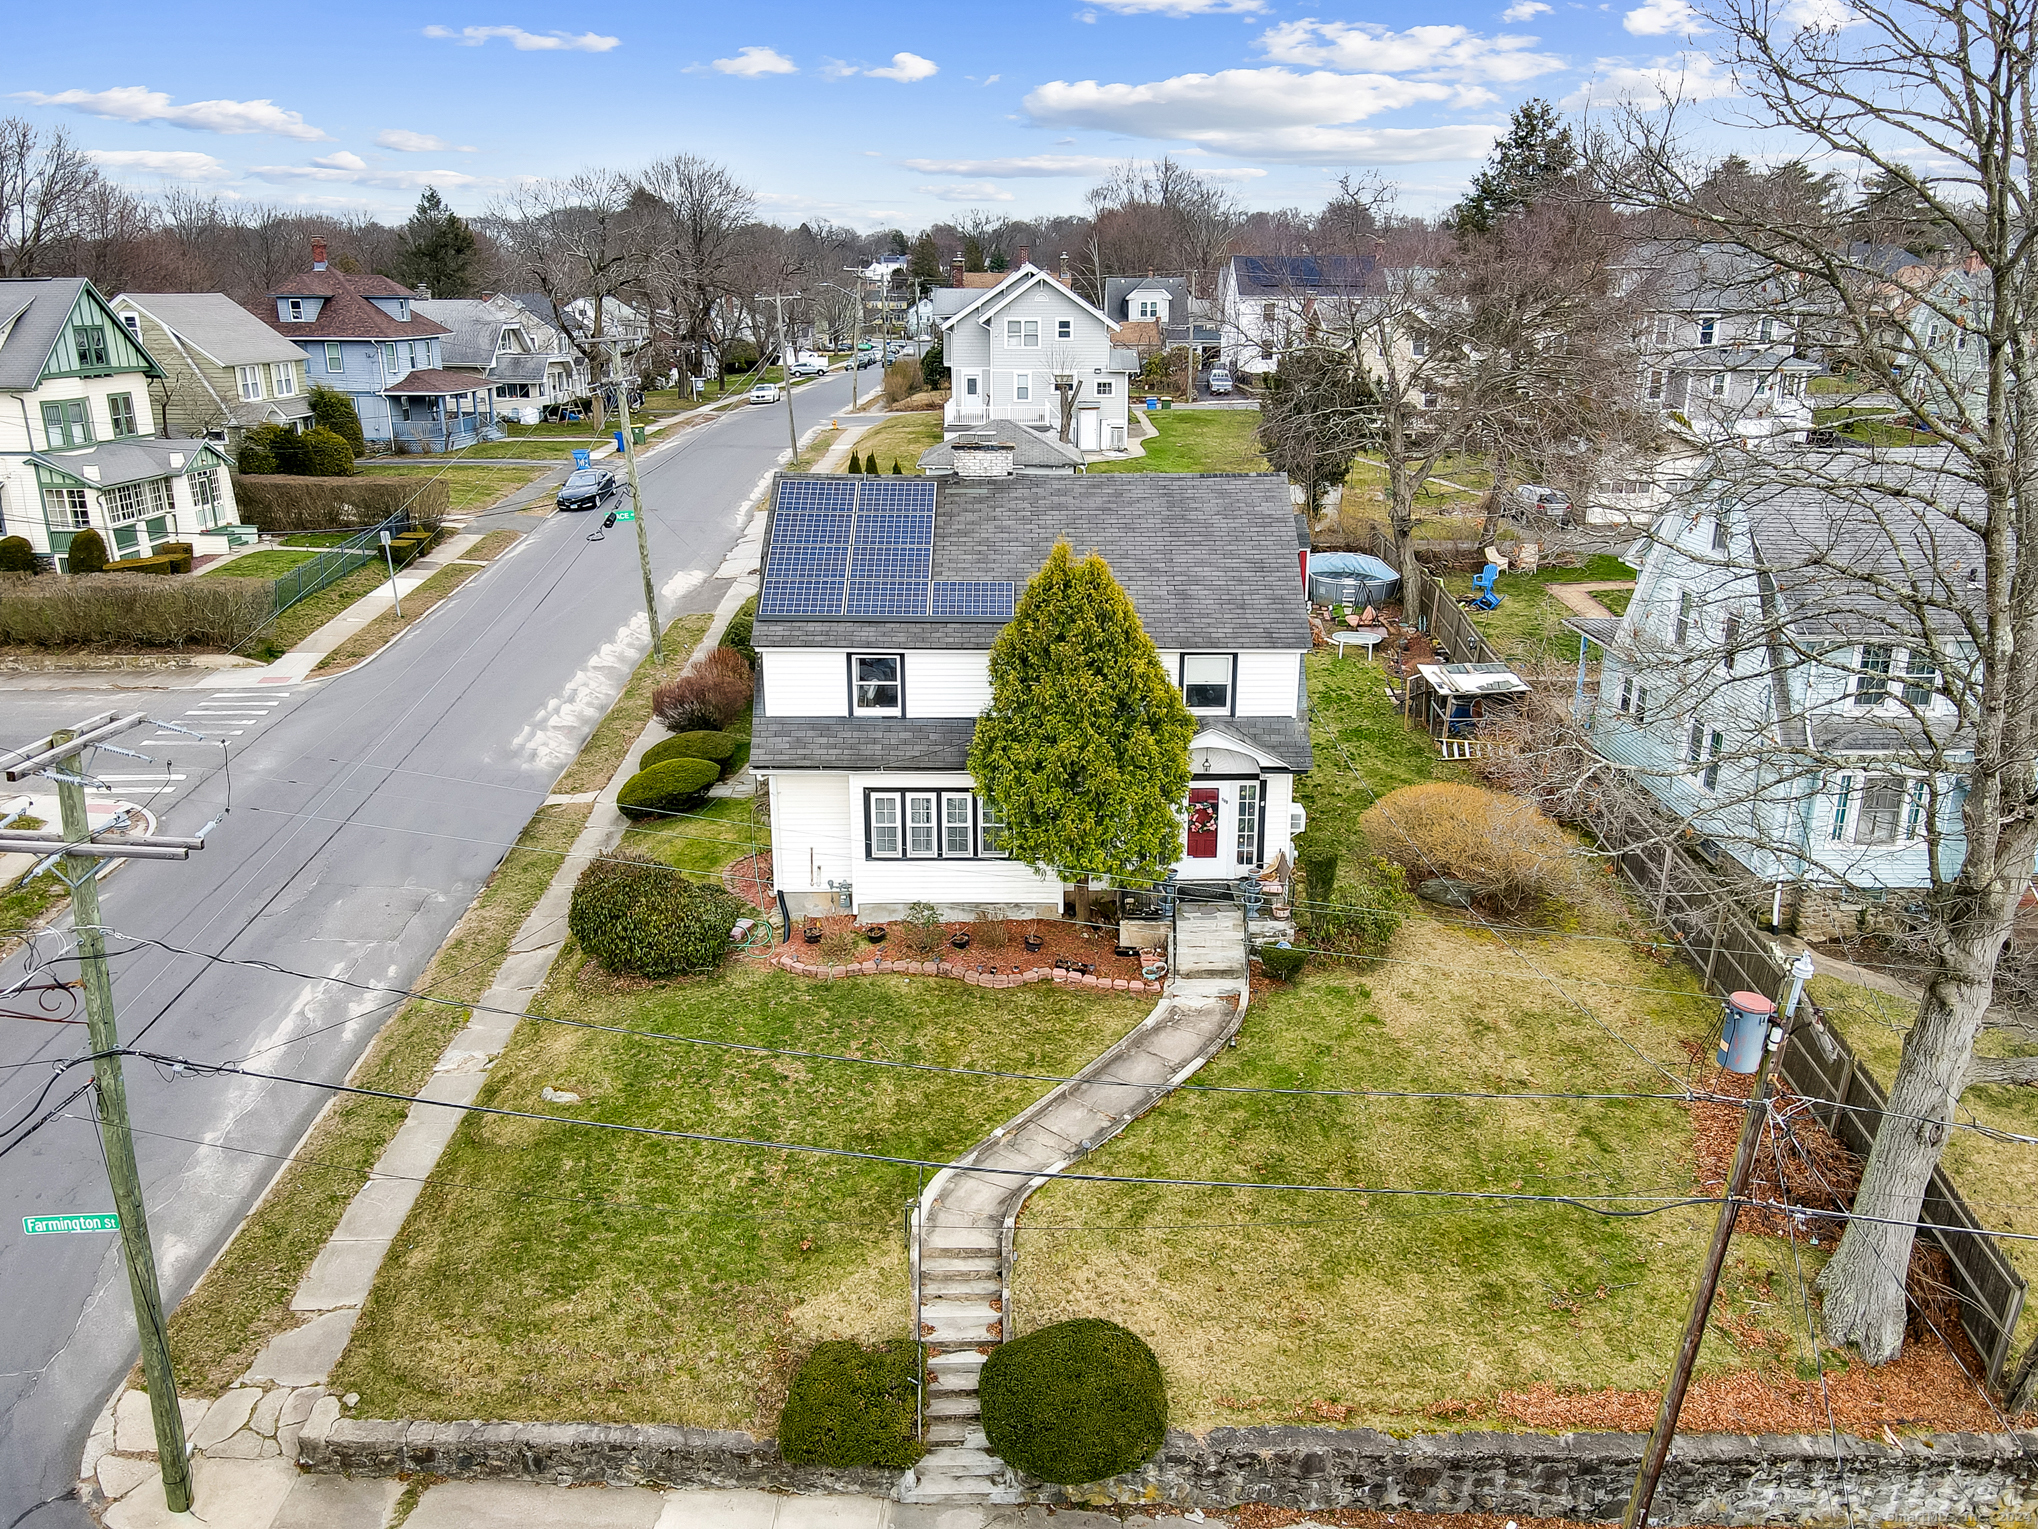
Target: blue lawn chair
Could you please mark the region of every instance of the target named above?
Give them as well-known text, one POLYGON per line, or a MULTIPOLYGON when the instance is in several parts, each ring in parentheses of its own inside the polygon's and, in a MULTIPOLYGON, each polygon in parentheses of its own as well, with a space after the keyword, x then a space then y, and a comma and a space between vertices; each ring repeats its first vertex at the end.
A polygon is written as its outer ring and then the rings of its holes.
POLYGON ((1472 578, 1473 596, 1467 602, 1473 609, 1490 610, 1497 609, 1504 598, 1496 593, 1494 588, 1499 572, 1497 564, 1487 563, 1481 573, 1472 578))

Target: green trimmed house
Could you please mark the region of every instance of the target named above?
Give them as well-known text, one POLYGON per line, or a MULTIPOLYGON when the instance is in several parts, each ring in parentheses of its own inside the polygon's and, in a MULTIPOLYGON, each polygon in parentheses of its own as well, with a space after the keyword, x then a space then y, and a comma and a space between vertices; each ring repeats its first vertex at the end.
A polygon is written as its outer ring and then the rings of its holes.
POLYGON ((164 381, 165 372, 87 278, 0 279, 0 536, 24 535, 39 554, 67 572, 69 543, 80 529, 97 529, 115 560, 146 556, 165 543, 190 542, 198 552, 222 551, 245 534, 236 521, 228 464, 219 450, 201 439, 160 436, 150 385, 164 381))

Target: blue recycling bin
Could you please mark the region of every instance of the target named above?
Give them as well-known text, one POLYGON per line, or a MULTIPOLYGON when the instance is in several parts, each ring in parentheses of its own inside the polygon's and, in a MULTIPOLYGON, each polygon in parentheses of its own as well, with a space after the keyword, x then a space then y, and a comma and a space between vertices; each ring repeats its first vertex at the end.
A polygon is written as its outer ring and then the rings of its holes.
POLYGON ((1761 995, 1743 991, 1731 994, 1724 1007, 1722 1033, 1716 1056, 1717 1065, 1727 1071, 1742 1075, 1751 1075, 1759 1070, 1767 1036, 1775 1017, 1775 1004, 1761 995))
POLYGON ((572 458, 575 470, 588 469, 591 465, 591 453, 589 449, 575 447, 572 451, 572 458))
POLYGON ((628 449, 622 429, 618 429, 613 432, 613 436, 618 453, 624 453, 628 449))

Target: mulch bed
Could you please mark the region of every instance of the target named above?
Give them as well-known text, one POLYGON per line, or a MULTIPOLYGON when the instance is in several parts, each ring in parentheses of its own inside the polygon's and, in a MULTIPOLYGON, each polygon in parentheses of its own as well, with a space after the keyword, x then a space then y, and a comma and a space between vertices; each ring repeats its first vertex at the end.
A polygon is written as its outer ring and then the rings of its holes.
POLYGON ((1245 1504, 1229 1512, 1210 1516, 1226 1518, 1243 1529, 1286 1529, 1301 1522, 1335 1525, 1342 1529, 1579 1529, 1575 1520, 1489 1513, 1442 1514, 1399 1510, 1392 1512, 1357 1508, 1302 1510, 1256 1503, 1245 1504))
POLYGON ((742 858, 725 867, 720 876, 725 889, 752 906, 767 911, 775 909, 772 857, 768 851, 742 858))
MULTIPOLYGON (((1811 1105, 1781 1084, 1774 1090, 1772 1116, 1763 1129, 1748 1189, 1749 1197, 1824 1210, 1848 1210, 1860 1180, 1862 1163, 1811 1116, 1811 1105)), ((1698 1183, 1704 1194, 1723 1195, 1743 1128, 1745 1105, 1722 1102, 1697 1102, 1688 1106, 1693 1126, 1698 1183)), ((1787 1235, 1791 1229, 1783 1212, 1744 1206, 1737 1214, 1735 1229, 1738 1234, 1787 1235)), ((1712 1068, 1693 1083, 1698 1092, 1746 1100, 1752 1090, 1753 1078, 1712 1068)), ((1798 1236, 1836 1237, 1838 1223, 1815 1217, 1798 1223, 1798 1236)))
POLYGON ((924 954, 912 941, 913 927, 901 921, 886 924, 886 939, 875 945, 855 932, 863 927, 855 917, 847 914, 797 923, 789 945, 782 948, 798 960, 814 964, 850 965, 878 958, 884 963, 940 960, 958 974, 1006 975, 1041 968, 1053 969, 1057 959, 1091 968, 1100 981, 1140 981, 1140 960, 1114 956, 1115 932, 1108 926, 1084 926, 1069 920, 1038 919, 999 921, 974 920, 942 924, 939 941, 924 954), (801 934, 806 922, 818 923, 824 938, 819 944, 806 945, 801 934), (962 932, 971 936, 970 946, 959 951, 949 942, 962 932), (1023 942, 1028 934, 1041 938, 1041 949, 1030 953, 1023 942), (848 950, 828 937, 839 934, 850 935, 848 950))

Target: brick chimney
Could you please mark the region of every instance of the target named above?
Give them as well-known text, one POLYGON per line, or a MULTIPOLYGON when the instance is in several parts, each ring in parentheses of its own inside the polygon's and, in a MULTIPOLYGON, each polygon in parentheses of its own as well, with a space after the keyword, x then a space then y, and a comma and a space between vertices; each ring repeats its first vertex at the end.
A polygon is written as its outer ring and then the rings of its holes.
POLYGON ((951 285, 959 287, 963 285, 963 280, 965 261, 963 253, 958 251, 952 260, 952 276, 951 285))
POLYGON ((1022 267, 1030 263, 1030 246, 1022 245, 1018 247, 1018 266, 1022 267))
POLYGON ((313 265, 314 271, 323 271, 327 269, 327 250, 326 241, 321 237, 314 237, 311 242, 313 265))

